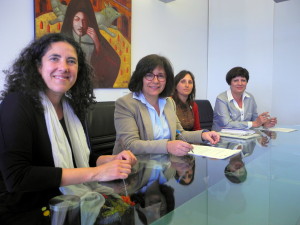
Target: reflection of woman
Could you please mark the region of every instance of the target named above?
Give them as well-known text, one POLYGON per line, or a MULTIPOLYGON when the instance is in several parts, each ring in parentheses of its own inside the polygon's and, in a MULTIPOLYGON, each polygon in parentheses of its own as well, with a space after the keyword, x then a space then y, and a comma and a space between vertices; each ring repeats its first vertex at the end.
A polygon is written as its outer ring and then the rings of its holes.
POLYGON ((73 38, 80 44, 86 54, 87 60, 91 63, 95 70, 95 77, 93 83, 95 88, 112 88, 116 79, 119 71, 120 65, 120 59, 118 55, 102 35, 100 34, 93 9, 91 4, 89 0, 72 0, 69 4, 66 13, 61 32, 64 33, 73 38))
POLYGON ((60 194, 85 196, 98 188, 97 182, 118 179, 125 179, 131 171, 131 164, 137 160, 130 151, 124 151, 118 155, 94 157, 90 152, 83 126, 86 109, 93 103, 93 91, 90 79, 92 72, 91 68, 84 58, 84 54, 77 42, 60 34, 48 34, 37 40, 24 49, 14 64, 12 70, 8 72, 6 88, 1 94, 0 121, 0 168, 1 172, 0 181, 0 218, 1 224, 41 224, 46 219, 43 215, 41 208, 48 205, 50 199, 60 194))
POLYGON ((252 127, 256 127, 263 126, 269 128, 275 126, 277 122, 276 118, 270 118, 268 112, 265 112, 259 115, 258 116, 257 110, 257 106, 254 97, 249 93, 245 92, 249 78, 249 73, 245 68, 239 67, 234 67, 228 72, 226 76, 226 80, 230 88, 228 91, 222 93, 217 97, 214 110, 213 130, 219 131, 223 128, 228 128, 247 129, 252 127))
POLYGON ((223 139, 222 137, 222 143, 221 143, 217 146, 229 149, 237 150, 241 150, 242 151, 238 154, 230 158, 229 163, 226 167, 225 166, 224 173, 226 178, 233 183, 241 183, 245 181, 247 177, 247 171, 245 165, 243 161, 243 158, 250 156, 253 152, 256 145, 256 140, 254 139, 245 140, 233 139, 224 137, 223 139))
POLYGON ((138 156, 137 171, 135 182, 128 181, 134 177, 128 177, 127 181, 133 185, 128 187, 128 192, 134 194, 131 194, 131 200, 135 202, 136 204, 135 208, 137 212, 139 217, 143 224, 150 224, 154 221, 173 210, 175 205, 174 196, 174 189, 171 187, 165 184, 169 179, 174 177, 175 172, 174 168, 170 167, 170 159, 171 155, 141 155, 143 156, 138 156))
POLYGON ((139 61, 129 83, 129 90, 133 92, 125 96, 116 100, 115 117, 115 125, 117 133, 116 142, 113 152, 118 153, 124 147, 131 150, 135 154, 143 154, 147 153, 160 154, 166 154, 168 153, 179 156, 186 155, 192 149, 192 145, 181 140, 176 140, 176 130, 180 131, 186 140, 192 143, 200 143, 206 140, 215 145, 219 140, 219 135, 215 132, 191 131, 184 131, 176 115, 176 106, 172 98, 169 97, 172 93, 174 86, 174 78, 173 69, 169 60, 161 56, 153 54, 146 56, 139 61))
POLYGON ((171 159, 172 167, 176 169, 176 173, 174 177, 177 182, 183 185, 188 185, 192 183, 194 179, 195 167, 195 160, 194 156, 188 155, 180 157, 174 156, 171 157, 171 159))
POLYGON ((247 177, 247 171, 244 162, 243 163, 241 154, 238 154, 238 155, 231 157, 230 160, 229 164, 225 167, 224 172, 225 175, 227 179, 233 183, 241 183, 245 181, 247 177))
POLYGON ((176 112, 182 126, 184 130, 201 130, 199 118, 198 105, 194 102, 196 89, 195 84, 195 79, 193 74, 188 71, 184 70, 180 72, 175 76, 175 91, 172 97, 176 104, 176 112))
POLYGON ((132 199, 136 204, 135 208, 142 223, 145 224, 150 224, 161 217, 174 210, 175 203, 174 194, 174 190, 172 187, 165 184, 159 184, 156 180, 147 189, 144 193, 139 192, 131 196, 132 199))

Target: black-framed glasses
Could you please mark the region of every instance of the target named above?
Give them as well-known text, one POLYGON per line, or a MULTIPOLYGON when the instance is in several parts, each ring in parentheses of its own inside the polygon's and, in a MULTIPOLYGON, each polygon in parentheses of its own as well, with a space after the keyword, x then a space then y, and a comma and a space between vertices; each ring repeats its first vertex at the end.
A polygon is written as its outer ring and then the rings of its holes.
POLYGON ((151 81, 156 77, 157 77, 157 80, 160 81, 165 81, 166 79, 166 75, 162 74, 158 74, 156 75, 152 73, 150 73, 150 72, 146 74, 145 77, 146 80, 151 81))

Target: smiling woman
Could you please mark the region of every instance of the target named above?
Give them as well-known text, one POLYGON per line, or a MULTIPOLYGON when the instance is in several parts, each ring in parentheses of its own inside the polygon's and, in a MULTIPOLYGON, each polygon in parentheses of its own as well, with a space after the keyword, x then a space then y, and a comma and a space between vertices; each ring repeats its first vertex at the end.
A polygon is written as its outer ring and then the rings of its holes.
MULTIPOLYGON (((86 61, 82 50, 76 41, 61 34, 48 34, 33 42, 23 50, 7 75, 6 89, 1 93, 0 120, 0 168, 1 172, 0 181, 0 217, 1 225, 14 224, 50 224, 49 216, 43 212, 48 205, 50 199, 59 195, 76 195, 83 199, 88 198, 100 190, 98 181, 106 181, 126 178, 131 171, 131 167, 136 161, 135 155, 128 151, 123 151, 113 156, 95 156, 90 153, 84 127, 84 121, 86 110, 94 101, 93 90, 90 79, 94 72, 86 61)), ((104 201, 102 194, 96 193, 103 202, 93 209, 93 214, 89 216, 89 220, 96 220, 104 201)), ((80 217, 85 218, 84 212, 80 217)), ((83 202, 82 207, 86 208, 83 202)))
POLYGON ((143 57, 138 63, 129 83, 129 90, 133 92, 116 100, 115 113, 116 143, 113 152, 116 153, 120 152, 122 148, 130 149, 135 154, 141 154, 150 153, 157 154, 168 153, 179 156, 186 155, 192 149, 192 145, 182 140, 177 140, 176 130, 179 130, 187 141, 191 143, 200 143, 206 140, 216 144, 219 140, 219 136, 216 132, 188 131, 184 131, 176 115, 176 105, 171 97, 174 87, 174 77, 172 65, 168 59, 162 56, 154 54, 143 57))
POLYGON ((73 46, 65 42, 58 42, 51 44, 50 48, 42 58, 41 65, 37 68, 42 77, 47 87, 48 87, 45 91, 47 96, 53 104, 56 110, 60 109, 60 113, 59 120, 62 116, 62 108, 60 107, 60 103, 61 99, 66 92, 74 85, 77 79, 78 67, 78 61, 76 52, 73 46))
POLYGON ((226 81, 230 87, 230 89, 222 93, 217 97, 214 110, 214 114, 213 125, 212 130, 219 131, 223 128, 227 128, 248 129, 254 127, 258 127, 263 126, 268 128, 276 125, 277 121, 275 117, 271 118, 268 112, 265 112, 259 115, 258 116, 257 110, 257 106, 254 97, 249 93, 245 91, 249 80, 249 73, 246 68, 239 67, 235 67, 228 71, 226 77, 226 81))

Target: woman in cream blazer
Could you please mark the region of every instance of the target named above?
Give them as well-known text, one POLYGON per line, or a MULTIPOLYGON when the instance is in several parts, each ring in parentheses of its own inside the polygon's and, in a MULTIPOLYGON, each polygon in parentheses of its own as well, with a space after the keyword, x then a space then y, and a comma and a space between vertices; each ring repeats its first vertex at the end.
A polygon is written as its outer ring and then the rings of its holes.
POLYGON ((139 61, 129 83, 129 90, 133 92, 120 98, 116 101, 115 114, 116 141, 113 153, 117 154, 123 149, 129 149, 135 154, 145 154, 149 153, 158 154, 169 153, 180 156, 185 155, 194 147, 188 143, 200 143, 208 141, 215 145, 219 140, 219 135, 215 132, 207 132, 202 130, 198 131, 184 131, 176 115, 176 106, 174 101, 170 97, 174 88, 174 76, 172 67, 169 61, 164 57, 157 55, 148 55, 139 61), (177 135, 178 130, 182 136, 177 135))

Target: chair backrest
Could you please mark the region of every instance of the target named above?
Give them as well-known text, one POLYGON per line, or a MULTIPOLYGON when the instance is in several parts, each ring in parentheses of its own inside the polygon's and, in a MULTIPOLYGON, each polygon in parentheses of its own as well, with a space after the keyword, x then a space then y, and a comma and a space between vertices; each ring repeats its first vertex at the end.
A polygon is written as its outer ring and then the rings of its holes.
POLYGON ((213 122, 213 109, 209 100, 195 100, 195 101, 197 104, 199 109, 200 125, 202 129, 206 129, 211 130, 213 122))
POLYGON ((87 123, 88 134, 90 139, 91 149, 94 154, 105 155, 111 155, 114 147, 116 137, 116 133, 114 123, 114 119, 115 101, 108 101, 106 102, 97 102, 96 104, 92 105, 88 112, 86 121, 87 123))

